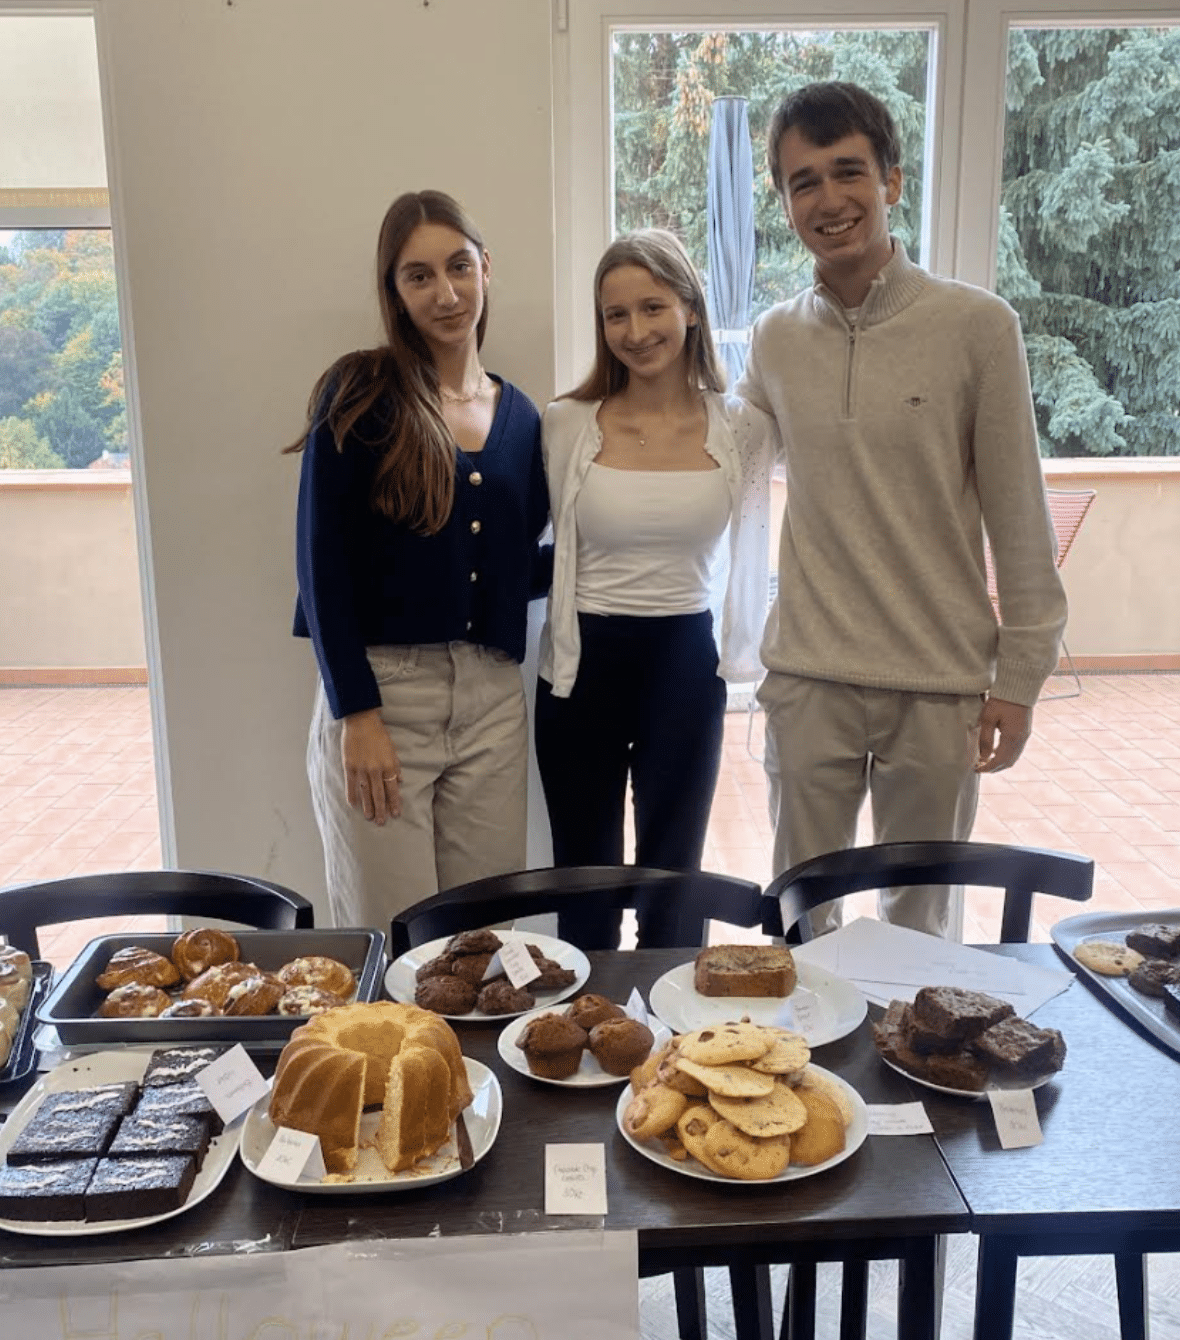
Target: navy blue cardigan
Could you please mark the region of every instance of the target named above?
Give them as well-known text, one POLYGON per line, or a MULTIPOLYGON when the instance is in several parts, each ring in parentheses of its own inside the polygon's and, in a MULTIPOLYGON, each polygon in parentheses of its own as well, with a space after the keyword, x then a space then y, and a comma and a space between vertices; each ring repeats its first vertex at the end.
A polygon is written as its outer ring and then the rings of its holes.
POLYGON ((425 536, 393 522, 372 505, 373 485, 381 453, 365 443, 363 425, 338 452, 327 424, 320 423, 309 436, 303 454, 297 517, 297 599, 293 632, 312 639, 331 712, 336 718, 380 706, 380 692, 364 651, 368 645, 421 644, 468 641, 499 649, 521 662, 525 654, 527 602, 547 588, 552 546, 539 553, 537 541, 548 520, 548 498, 541 453, 539 415, 528 397, 505 380, 490 432, 481 453, 457 453, 454 506, 447 522, 438 534, 425 536))

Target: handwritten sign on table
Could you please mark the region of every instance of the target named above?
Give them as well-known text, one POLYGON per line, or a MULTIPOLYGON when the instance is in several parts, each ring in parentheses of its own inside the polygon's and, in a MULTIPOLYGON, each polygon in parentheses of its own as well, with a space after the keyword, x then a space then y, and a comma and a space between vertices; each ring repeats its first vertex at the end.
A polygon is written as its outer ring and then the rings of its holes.
POLYGON ((545 1214, 576 1214, 600 1216, 607 1214, 604 1144, 548 1144, 545 1148, 545 1214))
POLYGON ((1028 1089, 987 1091, 1002 1150, 1040 1145, 1043 1141, 1043 1135, 1039 1122, 1033 1091, 1028 1089))
POLYGON ((478 1336, 484 1340, 639 1340, 636 1233, 573 1232, 522 1235, 365 1241, 287 1252, 0 1271, 0 1310, 6 1335, 51 1340, 141 1340, 183 1336, 188 1340, 258 1340, 262 1337, 353 1337, 357 1340, 384 1337, 478 1336))

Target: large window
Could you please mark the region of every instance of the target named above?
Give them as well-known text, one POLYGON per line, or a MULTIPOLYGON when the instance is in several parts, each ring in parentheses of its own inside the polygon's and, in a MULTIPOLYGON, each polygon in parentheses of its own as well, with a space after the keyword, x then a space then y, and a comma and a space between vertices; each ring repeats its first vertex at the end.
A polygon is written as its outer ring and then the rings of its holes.
POLYGON ((746 98, 753 165, 756 251, 751 319, 773 303, 796 292, 810 280, 812 262, 789 230, 766 163, 766 129, 776 104, 787 91, 815 79, 848 79, 866 86, 888 103, 903 137, 904 195, 892 216, 893 229, 916 259, 925 253, 923 210, 927 160, 928 95, 934 31, 924 27, 913 29, 814 31, 617 31, 612 35, 613 175, 615 232, 646 226, 666 227, 678 234, 705 278, 708 274, 706 189, 713 99, 726 95, 746 98))
POLYGON ((1002 190, 997 251, 997 290, 1018 309, 1024 328, 1044 456, 1179 456, 1180 448, 1180 27, 1012 27, 1009 42, 1002 190))
POLYGON ((112 248, 109 229, 17 229, 0 233, 0 469, 55 469, 127 464, 127 442, 122 357, 112 248))

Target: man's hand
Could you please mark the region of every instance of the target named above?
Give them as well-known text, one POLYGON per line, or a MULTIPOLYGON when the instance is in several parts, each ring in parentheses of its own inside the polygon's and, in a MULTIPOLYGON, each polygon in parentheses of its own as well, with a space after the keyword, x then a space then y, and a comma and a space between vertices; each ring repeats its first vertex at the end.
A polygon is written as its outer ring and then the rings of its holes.
POLYGON ((342 759, 348 804, 362 811, 366 818, 381 827, 388 817, 397 818, 401 810, 399 784, 401 780, 400 766, 396 750, 381 717, 380 708, 345 716, 342 725, 342 759))
POLYGON ((974 768, 977 773, 996 772, 1010 768, 1019 758, 1031 734, 1033 708, 990 697, 985 700, 980 716, 979 756, 974 768))

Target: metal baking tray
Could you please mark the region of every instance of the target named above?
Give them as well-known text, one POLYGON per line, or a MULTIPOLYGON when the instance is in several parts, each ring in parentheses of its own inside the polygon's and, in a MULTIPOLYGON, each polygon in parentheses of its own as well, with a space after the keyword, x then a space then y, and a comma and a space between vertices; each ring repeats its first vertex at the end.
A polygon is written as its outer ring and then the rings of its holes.
MULTIPOLYGON (((306 1018, 285 1016, 116 1019, 97 1017, 97 1011, 106 993, 96 985, 95 978, 103 972, 112 954, 125 947, 142 946, 168 957, 176 935, 171 933, 121 934, 98 937, 83 949, 37 1014, 39 1021, 56 1029, 60 1041, 67 1046, 209 1042, 242 1043, 247 1049, 276 1050, 306 1018)), ((381 989, 384 965, 384 934, 378 929, 234 930, 242 959, 272 972, 298 956, 325 955, 346 963, 358 978, 356 1001, 366 1002, 376 999, 381 989)))
POLYGON ((53 973, 53 966, 49 962, 34 960, 32 964, 32 978, 29 997, 19 1021, 8 1060, 0 1069, 0 1088, 15 1084, 27 1078, 35 1068, 37 1053, 35 1042, 37 1010, 49 990, 53 973))
POLYGON ((1180 909, 1152 910, 1135 913, 1092 913, 1076 915, 1058 922, 1051 929, 1052 938, 1060 950, 1069 957, 1072 967, 1083 974, 1102 991, 1107 999, 1127 1012, 1169 1051, 1180 1058, 1180 1024, 1166 1014, 1163 1000, 1150 997, 1130 986, 1126 978, 1105 976, 1088 969, 1074 957, 1074 949, 1082 942, 1092 940, 1111 940, 1122 943, 1127 933, 1142 925, 1159 924, 1175 927, 1180 924, 1180 909))

